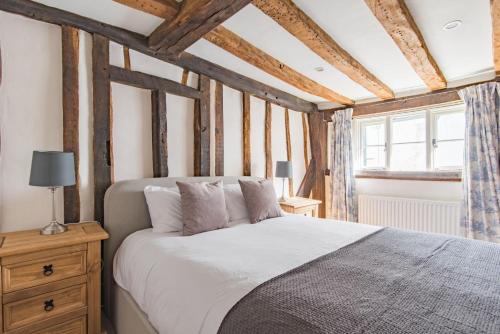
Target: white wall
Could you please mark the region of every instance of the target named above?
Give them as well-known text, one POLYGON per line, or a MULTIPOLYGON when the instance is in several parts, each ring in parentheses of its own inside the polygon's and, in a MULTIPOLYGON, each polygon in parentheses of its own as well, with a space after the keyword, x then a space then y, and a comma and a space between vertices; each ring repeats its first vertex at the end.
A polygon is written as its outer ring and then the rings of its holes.
MULTIPOLYGON (((61 34, 60 27, 0 12, 0 39, 2 51, 3 79, 0 88, 0 232, 40 227, 46 224, 50 218, 50 195, 47 189, 28 186, 32 150, 62 150, 62 84, 61 61, 61 34)), ((112 83, 113 124, 112 129, 115 170, 115 181, 152 176, 151 103, 149 91, 112 83)), ((81 219, 92 220, 94 215, 92 148, 92 36, 80 31, 79 97, 80 119, 80 181, 81 219)), ((169 176, 193 176, 193 116, 194 100, 166 94, 167 109, 169 166, 169 176)), ((224 166, 226 175, 241 175, 243 170, 242 151, 242 93, 224 86, 224 139, 225 161, 224 166)), ((264 134, 265 104, 261 99, 251 97, 251 141, 252 175, 264 177, 265 173, 264 134)), ((181 79, 183 69, 130 50, 132 69, 177 81, 181 79)), ((303 155, 302 123, 300 113, 290 111, 290 120, 294 159, 294 181, 296 191, 305 171, 303 155)), ((283 108, 273 106, 272 144, 273 148, 273 166, 276 160, 286 160, 286 146, 283 108)), ((116 66, 123 66, 123 48, 111 42, 110 51, 110 63, 116 66)), ((212 99, 211 118, 211 151, 214 158, 214 104, 212 99)), ((57 203, 59 220, 63 220, 63 204, 62 191, 58 192, 57 203)), ((188 84, 197 88, 198 75, 190 73, 188 84)), ((213 175, 215 162, 211 160, 211 170, 213 175)), ((216 83, 212 80, 212 98, 216 83)), ((282 185, 277 181, 279 194, 282 185)))
POLYGON ((194 165, 193 161, 194 151, 194 133, 193 129, 194 117, 194 100, 167 94, 167 135, 169 176, 192 176, 194 173, 194 165))
POLYGON ((113 121, 112 127, 114 166, 114 178, 115 182, 126 180, 148 177, 153 177, 152 152, 152 137, 151 94, 149 90, 145 90, 121 84, 112 83, 111 87, 112 91, 112 99, 113 121))
POLYGON ((80 182, 80 217, 82 221, 94 219, 94 181, 93 158, 93 106, 92 65, 92 35, 80 30, 79 58, 80 62, 79 67, 79 122, 80 160, 79 164, 80 182))
MULTIPOLYGON (((49 191, 44 188, 32 187, 28 186, 30 171, 32 150, 62 150, 62 108, 61 35, 59 27, 0 12, 0 38, 2 51, 3 73, 2 83, 0 87, 0 120, 1 142, 0 169, 0 230, 5 231, 38 227, 47 224, 51 217, 51 200, 49 191)), ((58 216, 62 218, 62 191, 59 190, 57 196, 58 216)))
POLYGON ((224 125, 224 171, 225 175, 243 175, 243 152, 242 129, 242 117, 243 113, 242 96, 242 92, 224 86, 223 91, 223 107, 224 111, 223 115, 224 125))
POLYGON ((460 201, 462 198, 461 182, 448 182, 397 180, 375 179, 357 179, 356 183, 358 194, 375 195, 393 197, 424 199, 450 201, 460 201))

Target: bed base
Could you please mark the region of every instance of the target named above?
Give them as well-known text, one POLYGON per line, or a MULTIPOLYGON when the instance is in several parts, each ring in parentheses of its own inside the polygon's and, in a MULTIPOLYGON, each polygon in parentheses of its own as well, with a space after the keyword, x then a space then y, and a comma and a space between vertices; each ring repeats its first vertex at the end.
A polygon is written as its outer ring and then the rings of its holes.
POLYGON ((249 177, 225 176, 223 177, 166 177, 123 181, 113 184, 106 192, 104 203, 104 227, 110 235, 109 239, 104 242, 103 253, 104 264, 103 273, 103 292, 104 312, 112 322, 117 334, 157 334, 145 315, 129 294, 114 283, 113 276, 113 260, 116 250, 127 236, 136 231, 152 227, 143 190, 146 186, 151 185, 166 187, 175 187, 177 181, 190 182, 212 182, 218 180, 223 180, 224 184, 238 184, 238 179, 249 180, 257 180, 261 178, 249 177))
POLYGON ((117 285, 113 283, 113 313, 111 321, 115 330, 116 334, 158 334, 158 333, 149 322, 146 315, 140 308, 128 292, 117 285))

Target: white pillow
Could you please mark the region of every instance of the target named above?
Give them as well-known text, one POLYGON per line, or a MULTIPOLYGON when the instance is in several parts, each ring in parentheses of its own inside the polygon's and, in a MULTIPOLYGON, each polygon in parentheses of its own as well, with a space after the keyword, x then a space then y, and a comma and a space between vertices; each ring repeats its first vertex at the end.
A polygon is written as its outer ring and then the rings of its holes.
POLYGON ((248 219, 248 214, 245 201, 239 184, 229 184, 224 186, 224 192, 226 205, 226 209, 229 217, 229 221, 238 221, 248 219))
POLYGON ((175 187, 168 188, 156 186, 146 186, 144 192, 149 210, 151 220, 153 228, 153 232, 161 233, 182 231, 183 225, 181 205, 181 197, 177 188, 175 187))

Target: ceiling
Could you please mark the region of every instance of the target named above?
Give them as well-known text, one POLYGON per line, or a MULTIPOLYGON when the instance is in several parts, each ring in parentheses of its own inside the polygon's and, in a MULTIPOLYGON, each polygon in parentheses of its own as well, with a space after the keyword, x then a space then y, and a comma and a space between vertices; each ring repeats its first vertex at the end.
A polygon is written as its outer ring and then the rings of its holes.
MULTIPOLYGON (((405 2, 424 38, 431 53, 448 82, 448 87, 479 80, 493 78, 495 74, 492 53, 492 27, 490 11, 490 0, 406 0, 405 2), (447 31, 442 26, 453 20, 460 20, 464 23, 456 29, 447 31)), ((424 92, 428 90, 395 43, 372 13, 363 0, 294 0, 295 4, 325 30, 338 44, 399 96, 424 92)), ((376 99, 374 95, 329 64, 253 5, 249 5, 224 23, 225 27, 280 61, 313 80, 357 102, 376 99), (318 67, 324 68, 320 73, 318 67)), ((109 0, 38 0, 44 4, 59 8, 143 34, 149 35, 163 20, 109 0)), ((190 47, 187 51, 232 70, 310 101, 320 103, 320 107, 335 106, 324 99, 304 92, 266 73, 207 41, 202 39, 190 47)))

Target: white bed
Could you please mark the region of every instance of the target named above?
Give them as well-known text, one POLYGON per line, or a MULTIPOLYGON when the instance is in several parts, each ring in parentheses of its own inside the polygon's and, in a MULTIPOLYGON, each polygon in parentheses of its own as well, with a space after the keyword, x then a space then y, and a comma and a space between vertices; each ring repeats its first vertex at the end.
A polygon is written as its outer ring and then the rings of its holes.
POLYGON ((114 277, 117 284, 131 295, 135 302, 146 315, 149 322, 160 333, 178 333, 189 334, 194 333, 211 334, 216 333, 224 317, 234 304, 261 283, 321 256, 347 245, 379 229, 374 226, 330 221, 300 216, 292 215, 265 221, 257 224, 242 223, 230 228, 203 233, 187 237, 180 236, 176 233, 153 233, 151 229, 145 229, 133 233, 126 238, 119 248, 114 259, 114 277))

